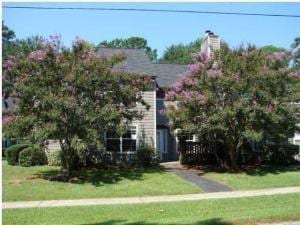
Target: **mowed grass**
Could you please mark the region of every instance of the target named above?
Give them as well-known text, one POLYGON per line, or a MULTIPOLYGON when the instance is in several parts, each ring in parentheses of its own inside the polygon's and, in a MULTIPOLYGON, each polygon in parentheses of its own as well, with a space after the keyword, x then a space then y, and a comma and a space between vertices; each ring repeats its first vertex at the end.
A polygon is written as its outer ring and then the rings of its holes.
POLYGON ((296 186, 300 186, 300 165, 293 166, 263 166, 246 170, 242 172, 236 173, 229 173, 231 172, 222 173, 210 172, 204 174, 208 178, 223 182, 223 183, 227 184, 235 189, 241 190, 266 188, 279 187, 296 186))
POLYGON ((300 193, 295 194, 290 194, 267 196, 240 198, 207 200, 197 201, 188 201, 165 203, 158 203, 119 205, 68 207, 44 208, 18 209, 11 209, 3 210, 3 224, 10 225, 85 225, 182 225, 224 225, 241 224, 246 225, 264 221, 284 221, 300 219, 300 193))
POLYGON ((59 174, 59 167, 47 166, 22 167, 18 166, 9 166, 6 161, 3 161, 3 201, 47 200, 64 199, 96 198, 103 197, 122 197, 133 196, 164 195, 194 193, 198 193, 202 191, 195 185, 185 181, 173 174, 159 168, 133 169, 103 169, 85 170, 78 173, 79 179, 74 179, 68 182, 56 181, 51 181, 45 178, 51 176, 59 174))

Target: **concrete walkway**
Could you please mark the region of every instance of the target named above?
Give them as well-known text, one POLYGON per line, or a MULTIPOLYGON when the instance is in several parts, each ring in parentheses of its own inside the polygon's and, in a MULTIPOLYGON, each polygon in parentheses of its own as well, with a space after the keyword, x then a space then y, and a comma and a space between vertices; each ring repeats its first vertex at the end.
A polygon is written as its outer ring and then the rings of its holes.
POLYGON ((233 198, 250 197, 268 195, 282 194, 293 193, 300 193, 300 186, 295 187, 277 188, 268 189, 264 189, 243 191, 219 192, 211 193, 204 193, 194 194, 178 195, 156 196, 135 197, 117 198, 107 198, 87 199, 65 200, 34 201, 6 202, 2 204, 3 209, 25 208, 29 208, 54 207, 77 206, 100 205, 123 204, 151 203, 156 202, 163 202, 186 201, 196 200, 215 199, 233 198))
POLYGON ((287 222, 273 223, 259 223, 256 225, 300 225, 300 221, 285 221, 287 222))
POLYGON ((229 186, 220 182, 215 181, 204 177, 200 175, 199 174, 199 170, 188 169, 184 167, 177 161, 173 162, 161 163, 160 165, 167 170, 174 173, 178 176, 190 182, 195 184, 199 187, 205 192, 217 192, 232 191, 233 189, 229 186))

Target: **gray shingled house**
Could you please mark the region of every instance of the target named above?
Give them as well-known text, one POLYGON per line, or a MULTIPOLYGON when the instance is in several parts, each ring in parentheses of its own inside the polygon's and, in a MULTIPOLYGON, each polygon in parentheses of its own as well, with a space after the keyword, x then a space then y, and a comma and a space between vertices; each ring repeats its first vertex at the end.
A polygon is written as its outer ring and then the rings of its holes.
MULTIPOLYGON (((125 135, 119 136, 114 133, 107 133, 105 137, 105 151, 124 152, 134 152, 142 145, 147 144, 156 148, 157 154, 161 161, 169 161, 178 159, 178 145, 174 131, 170 130, 169 122, 166 116, 162 113, 168 104, 172 104, 172 102, 166 101, 164 98, 164 90, 174 83, 179 76, 187 70, 187 65, 166 64, 154 63, 150 61, 144 50, 140 49, 131 49, 109 48, 103 47, 98 49, 98 54, 107 57, 117 54, 121 54, 126 58, 114 66, 113 69, 119 71, 140 73, 138 74, 151 76, 153 80, 153 89, 150 91, 143 92, 143 98, 150 106, 149 110, 145 110, 143 119, 132 121, 125 135)), ((202 44, 201 49, 209 52, 211 48, 219 47, 219 40, 217 36, 206 35, 202 44)), ((48 140, 48 150, 52 151, 60 149, 59 143, 54 140, 48 140)), ((15 105, 10 102, 11 98, 8 98, 2 101, 4 108, 9 108, 9 105, 15 105)), ((192 134, 188 141, 194 141, 195 138, 192 134)))
POLYGON ((121 137, 114 135, 106 135, 106 150, 111 151, 111 150, 123 152, 130 151, 134 151, 139 148, 142 144, 146 143, 155 147, 160 160, 164 161, 175 160, 178 158, 177 146, 176 139, 168 124, 168 120, 162 112, 168 103, 163 97, 163 90, 175 82, 179 75, 183 73, 186 69, 186 65, 152 63, 142 49, 131 49, 109 48, 102 47, 104 48, 99 48, 98 53, 103 56, 108 56, 116 54, 121 54, 125 56, 125 59, 112 68, 119 71, 133 72, 151 76, 153 80, 153 90, 149 91, 143 93, 144 99, 150 106, 149 110, 144 112, 144 116, 142 120, 137 120, 132 122, 127 133, 121 137))
MULTIPOLYGON (((99 48, 98 53, 103 56, 110 56, 116 54, 124 54, 125 59, 113 67, 113 69, 126 72, 134 72, 151 76, 153 79, 153 90, 143 93, 144 99, 150 106, 150 111, 145 111, 143 119, 138 121, 133 121, 126 135, 122 137, 118 137, 115 135, 106 135, 106 150, 110 151, 111 150, 123 152, 136 150, 144 143, 154 146, 161 161, 170 161, 178 159, 178 142, 174 131, 170 129, 168 118, 162 113, 167 106, 173 103, 164 99, 164 90, 174 83, 179 76, 186 71, 187 65, 168 64, 152 63, 142 49, 131 49, 109 48, 102 47, 104 48, 99 48)), ((207 30, 201 45, 201 51, 206 51, 210 54, 214 50, 220 48, 220 40, 218 36, 207 30)), ((196 137, 194 135, 190 135, 186 141, 195 141, 196 137)))

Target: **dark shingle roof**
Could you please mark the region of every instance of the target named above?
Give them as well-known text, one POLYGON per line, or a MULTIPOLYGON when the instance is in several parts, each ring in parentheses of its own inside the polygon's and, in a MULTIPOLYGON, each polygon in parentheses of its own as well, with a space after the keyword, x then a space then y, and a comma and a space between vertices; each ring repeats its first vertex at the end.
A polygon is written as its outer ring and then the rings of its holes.
POLYGON ((160 87, 166 87, 174 83, 178 76, 183 73, 186 69, 186 65, 169 64, 165 64, 153 63, 151 62, 143 49, 130 49, 112 48, 108 48, 102 47, 104 48, 99 48, 98 53, 104 56, 110 56, 116 54, 125 54, 125 60, 115 65, 113 68, 120 71, 135 72, 152 76, 157 76, 156 81, 160 87))

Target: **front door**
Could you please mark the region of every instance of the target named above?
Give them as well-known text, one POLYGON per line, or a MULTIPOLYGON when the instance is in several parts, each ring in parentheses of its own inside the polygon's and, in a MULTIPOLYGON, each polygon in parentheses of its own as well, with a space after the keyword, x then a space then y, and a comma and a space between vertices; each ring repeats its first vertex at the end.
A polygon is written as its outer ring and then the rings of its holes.
POLYGON ((163 160, 163 153, 166 153, 167 152, 167 148, 166 143, 167 145, 167 130, 165 129, 157 129, 156 136, 156 147, 157 151, 159 154, 160 160, 163 160))

